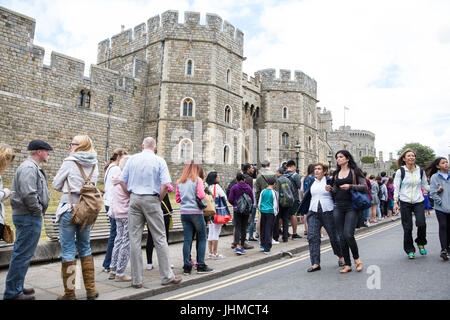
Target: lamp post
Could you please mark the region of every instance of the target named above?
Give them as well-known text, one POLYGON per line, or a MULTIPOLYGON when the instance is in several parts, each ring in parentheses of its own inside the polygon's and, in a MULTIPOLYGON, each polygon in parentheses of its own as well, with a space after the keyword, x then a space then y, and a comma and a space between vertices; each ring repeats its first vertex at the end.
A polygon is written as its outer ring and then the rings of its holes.
POLYGON ((332 159, 332 155, 329 151, 327 157, 329 169, 331 172, 332 159))
POLYGON ((109 148, 110 130, 111 125, 110 122, 110 118, 112 109, 113 97, 114 96, 110 95, 107 100, 108 102, 107 109, 108 113, 107 128, 106 150, 105 157, 105 163, 107 163, 109 158, 109 148))
POLYGON ((294 146, 296 150, 296 171, 298 175, 299 173, 299 154, 301 146, 297 140, 297 142, 295 146, 294 146))

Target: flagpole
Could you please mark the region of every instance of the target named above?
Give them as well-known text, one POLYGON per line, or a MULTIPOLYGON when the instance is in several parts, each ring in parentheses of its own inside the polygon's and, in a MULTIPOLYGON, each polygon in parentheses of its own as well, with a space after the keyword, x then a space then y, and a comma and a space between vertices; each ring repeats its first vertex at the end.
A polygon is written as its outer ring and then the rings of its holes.
POLYGON ((345 113, 346 109, 344 105, 344 131, 345 129, 345 123, 346 117, 345 116, 346 114, 345 113))

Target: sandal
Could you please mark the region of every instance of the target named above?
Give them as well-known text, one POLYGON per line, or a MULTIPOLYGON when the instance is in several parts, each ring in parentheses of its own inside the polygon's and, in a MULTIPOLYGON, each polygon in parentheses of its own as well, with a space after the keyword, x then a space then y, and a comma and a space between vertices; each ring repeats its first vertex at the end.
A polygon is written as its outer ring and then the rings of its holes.
POLYGON ((350 266, 344 266, 340 271, 340 273, 347 273, 352 271, 352 267, 350 266))

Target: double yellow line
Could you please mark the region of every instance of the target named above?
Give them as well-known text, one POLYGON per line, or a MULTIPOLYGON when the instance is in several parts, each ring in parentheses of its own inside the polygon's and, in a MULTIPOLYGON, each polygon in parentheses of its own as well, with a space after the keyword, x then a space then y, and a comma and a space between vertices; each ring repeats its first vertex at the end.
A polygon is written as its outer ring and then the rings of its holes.
MULTIPOLYGON (((196 289, 176 295, 163 299, 164 300, 185 300, 194 298, 198 296, 203 295, 216 290, 233 285, 264 274, 290 265, 309 258, 310 254, 308 252, 297 257, 288 260, 284 260, 280 262, 249 272, 240 275, 232 278, 209 285, 196 289)), ((362 234, 363 235, 356 236, 356 241, 370 236, 387 230, 397 226, 401 223, 399 221, 384 227, 381 227, 373 231, 362 234)), ((325 253, 331 250, 331 245, 327 245, 321 249, 321 253, 325 253)))

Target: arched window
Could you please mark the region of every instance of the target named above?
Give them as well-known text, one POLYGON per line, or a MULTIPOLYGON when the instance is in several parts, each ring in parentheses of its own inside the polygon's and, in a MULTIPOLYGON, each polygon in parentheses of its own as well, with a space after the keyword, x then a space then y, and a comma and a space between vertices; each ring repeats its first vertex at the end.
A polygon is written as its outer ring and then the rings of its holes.
POLYGON ((227 105, 226 107, 225 105, 225 122, 227 123, 231 123, 231 107, 227 105))
POLYGON ((80 91, 78 95, 78 104, 76 105, 80 106, 83 106, 84 100, 84 92, 82 91, 80 91))
POLYGON ((224 164, 229 164, 230 162, 230 149, 228 145, 227 144, 224 148, 223 157, 224 164))
POLYGON ((85 97, 85 107, 87 108, 91 107, 90 106, 91 97, 90 92, 88 92, 85 97))
POLYGON ((182 102, 182 107, 181 105, 182 111, 182 116, 189 117, 193 117, 194 115, 194 103, 193 99, 189 98, 185 98, 182 102))
POLYGON ((193 61, 192 59, 188 59, 186 65, 186 75, 190 75, 189 76, 193 75, 193 61))
POLYGON ((182 162, 187 163, 193 159, 193 144, 191 140, 187 139, 184 139, 180 141, 179 148, 179 157, 182 162))
POLYGON ((289 142, 289 134, 285 132, 282 135, 282 145, 284 146, 288 146, 289 142))
POLYGON ((229 84, 230 86, 231 82, 231 70, 229 69, 227 69, 227 84, 229 84))
POLYGON ((286 107, 285 106, 282 110, 282 118, 284 119, 288 119, 288 108, 286 107))

